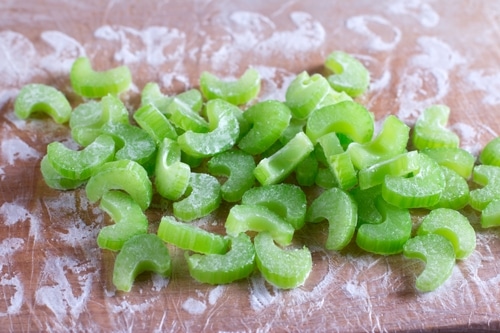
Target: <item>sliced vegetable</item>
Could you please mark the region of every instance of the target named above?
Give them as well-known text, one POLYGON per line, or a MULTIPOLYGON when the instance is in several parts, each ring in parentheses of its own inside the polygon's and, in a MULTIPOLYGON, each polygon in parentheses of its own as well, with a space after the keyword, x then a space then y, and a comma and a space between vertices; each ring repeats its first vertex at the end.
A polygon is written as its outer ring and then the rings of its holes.
POLYGON ((454 147, 440 147, 438 148, 426 148, 420 151, 422 153, 427 155, 436 161, 440 165, 448 168, 454 171, 458 174, 465 179, 470 179, 475 162, 475 158, 472 154, 465 150, 460 148, 454 147))
POLYGON ((473 170, 473 174, 472 178, 474 182, 482 187, 470 191, 470 199, 469 203, 471 207, 481 212, 492 201, 500 199, 500 167, 488 165, 476 165, 473 170))
POLYGON ((239 79, 232 81, 224 81, 209 72, 202 72, 200 79, 200 89, 207 100, 217 99, 221 99, 235 105, 240 105, 245 104, 256 97, 260 93, 261 80, 259 72, 253 68, 248 68, 239 79))
POLYGON ((325 61, 325 67, 331 70, 334 74, 328 76, 328 81, 333 89, 347 93, 350 96, 355 97, 364 93, 368 88, 370 80, 370 76, 369 72, 361 62, 348 53, 341 51, 334 51, 328 55, 325 61))
POLYGON ((491 140, 488 142, 480 153, 479 157, 479 163, 487 165, 500 166, 500 137, 495 137, 495 138, 491 140))
POLYGON ((415 124, 412 140, 415 147, 420 150, 427 148, 450 147, 458 147, 459 143, 459 139, 458 135, 446 127, 450 112, 449 106, 443 105, 434 105, 422 111, 423 112, 418 118, 415 124))
POLYGON ((86 180, 79 180, 71 179, 64 177, 57 171, 54 168, 50 162, 46 154, 42 159, 40 164, 40 168, 42 176, 46 184, 51 188, 59 190, 70 190, 75 189, 83 185, 86 180))
POLYGON ((162 114, 158 108, 151 104, 146 104, 138 109, 133 115, 134 120, 138 123, 139 126, 149 134, 158 146, 162 142, 164 138, 168 138, 174 140, 178 137, 177 133, 174 127, 166 117, 162 114))
POLYGON ((15 100, 14 107, 15 114, 21 119, 26 119, 34 113, 39 112, 47 114, 57 123, 65 123, 69 121, 72 109, 70 104, 62 92, 51 86, 34 83, 23 86, 15 100))
POLYGON ((165 138, 160 145, 158 149, 158 153, 156 158, 155 175, 154 182, 157 192, 163 197, 172 200, 177 200, 184 195, 190 183, 191 169, 186 163, 181 162, 181 149, 177 142, 169 139, 165 138))

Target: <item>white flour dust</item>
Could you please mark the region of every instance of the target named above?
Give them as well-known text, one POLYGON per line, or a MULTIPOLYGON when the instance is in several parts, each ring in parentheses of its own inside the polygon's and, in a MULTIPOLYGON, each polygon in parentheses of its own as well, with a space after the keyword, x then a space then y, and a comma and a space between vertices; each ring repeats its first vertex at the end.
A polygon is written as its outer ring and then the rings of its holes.
POLYGON ((25 242, 24 240, 20 238, 11 237, 3 239, 0 245, 0 286, 5 299, 5 300, 0 307, 0 317, 10 316, 19 313, 24 299, 24 286, 22 282, 22 276, 18 273, 13 273, 10 269, 6 269, 7 273, 2 273, 4 269, 9 267, 9 263, 13 260, 12 257, 15 253, 23 249, 25 242))
POLYGON ((439 15, 432 7, 429 3, 424 2, 420 0, 398 0, 396 1, 391 1, 388 7, 389 12, 393 14, 399 15, 403 15, 414 18, 424 27, 435 27, 439 23, 440 19, 439 15))
POLYGON ((351 30, 365 37, 367 43, 369 48, 375 51, 389 51, 394 49, 400 42, 402 35, 401 30, 384 17, 376 15, 360 15, 351 17, 346 22, 346 27, 351 30))

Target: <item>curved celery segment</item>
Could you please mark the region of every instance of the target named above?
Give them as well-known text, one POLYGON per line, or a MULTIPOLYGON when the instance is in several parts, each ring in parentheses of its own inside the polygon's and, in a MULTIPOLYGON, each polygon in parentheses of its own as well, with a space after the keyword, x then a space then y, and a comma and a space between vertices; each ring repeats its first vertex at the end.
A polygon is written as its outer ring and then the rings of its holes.
POLYGON ((61 124, 69 121, 72 109, 70 104, 62 92, 53 87, 43 84, 38 84, 34 83, 23 86, 15 100, 14 107, 14 113, 21 119, 27 119, 32 114, 36 112, 41 112, 50 116, 57 123, 61 124))
POLYGON ((148 82, 144 87, 141 93, 141 107, 150 104, 157 108, 161 113, 165 114, 168 106, 172 100, 170 97, 166 96, 162 93, 158 84, 154 82, 148 82))
POLYGON ((185 163, 181 162, 181 150, 179 145, 175 141, 165 138, 160 145, 158 149, 158 153, 156 159, 154 183, 157 191, 161 196, 170 200, 177 200, 185 193, 189 185, 191 174, 191 168, 185 163))
POLYGON ((415 147, 420 150, 427 148, 450 147, 458 147, 459 143, 459 138, 457 134, 447 128, 446 127, 451 109, 445 105, 434 105, 422 111, 423 112, 418 118, 415 124, 412 140, 415 147))
POLYGON ((176 141, 178 135, 174 127, 166 117, 155 106, 151 104, 147 104, 139 108, 133 115, 134 120, 136 121, 138 125, 150 135, 157 145, 161 143, 165 137, 176 141))
POLYGON ((220 99, 224 100, 234 105, 240 105, 248 103, 251 100, 258 96, 259 92, 260 92, 261 80, 259 72, 253 68, 248 68, 239 79, 232 81, 224 81, 209 72, 202 72, 200 79, 200 90, 207 100, 220 99))
POLYGON ((500 166, 500 137, 496 137, 488 142, 480 153, 478 159, 479 157, 479 162, 482 164, 489 165, 500 166))
POLYGON ((158 228, 157 235, 165 242, 172 244, 181 249, 188 250, 199 253, 208 254, 226 254, 229 250, 230 246, 230 242, 229 238, 202 229, 194 225, 176 221, 173 217, 167 216, 162 217, 158 228))
POLYGON ((455 256, 453 246, 447 239, 440 235, 436 234, 428 234, 414 237, 408 240, 404 246, 404 256, 408 258, 413 258, 421 260, 425 262, 425 268, 416 279, 415 284, 416 288, 422 292, 427 292, 435 290, 445 282, 451 275, 455 262, 455 256))
POLYGON ((458 174, 465 179, 470 179, 475 162, 475 158, 472 154, 465 150, 457 147, 440 147, 438 148, 427 148, 420 151, 433 159, 440 165, 448 168, 454 171, 458 174))
POLYGON ((202 107, 202 97, 199 91, 195 89, 192 89, 173 97, 165 112, 172 124, 184 131, 191 131, 199 133, 205 133, 209 131, 210 127, 208 123, 200 114, 202 107))
POLYGON ((356 236, 356 244, 366 251, 383 255, 390 255, 402 252, 404 244, 411 237, 412 225, 411 216, 408 209, 399 208, 384 201, 382 197, 377 197, 375 204, 383 218, 383 222, 376 224, 365 223, 360 226, 356 236))
POLYGON ((279 144, 280 142, 283 146, 285 144, 295 137, 295 135, 301 132, 304 132, 305 127, 306 123, 306 120, 302 120, 291 117, 288 127, 285 129, 279 139, 279 144))
POLYGON ((113 283, 117 289, 126 292, 130 291, 135 278, 140 274, 147 271, 154 272, 162 276, 166 277, 171 274, 171 259, 168 249, 162 241, 154 234, 137 235, 129 239, 124 245, 116 257, 113 272, 113 283))
POLYGON ((352 240, 357 223, 357 204, 348 193, 338 188, 331 188, 323 193, 311 203, 307 211, 306 220, 311 223, 317 223, 326 219, 329 224, 329 229, 328 236, 325 247, 329 250, 341 250, 352 240))
POLYGON ((483 187, 470 191, 470 206, 478 211, 482 211, 492 201, 500 199, 500 167, 487 165, 476 165, 473 170, 472 181, 483 187))
POLYGON ((445 178, 445 186, 441 194, 439 201, 435 205, 431 207, 432 209, 439 208, 448 208, 457 210, 465 207, 469 203, 470 193, 469 186, 466 180, 453 170, 446 167, 442 167, 442 171, 445 178))
POLYGON ((122 190, 128 193, 140 207, 144 210, 148 208, 152 199, 152 184, 145 169, 141 165, 136 162, 128 160, 119 160, 106 163, 99 167, 89 179, 86 186, 86 193, 90 202, 96 202, 107 192, 111 190, 122 190))
POLYGON ((130 70, 127 66, 120 66, 104 71, 94 71, 88 58, 84 57, 80 57, 74 62, 70 71, 70 80, 73 89, 78 95, 89 98, 99 98, 109 94, 116 95, 120 94, 128 89, 132 81, 130 70))
POLYGON ((357 206, 357 214, 358 220, 357 225, 358 227, 365 223, 377 224, 382 222, 383 218, 376 206, 377 197, 381 196, 381 186, 375 186, 364 190, 358 187, 352 189, 349 193, 353 198, 356 203, 360 203, 357 206))
POLYGON ((242 205, 261 205, 266 207, 278 215, 290 224, 297 230, 304 226, 307 207, 307 202, 305 193, 301 188, 295 185, 283 183, 281 184, 267 185, 250 189, 244 194, 241 200, 242 205))
POLYGON ((360 61, 349 54, 341 51, 334 51, 328 55, 325 61, 325 67, 331 70, 335 74, 327 76, 328 81, 333 89, 347 93, 350 97, 356 97, 364 93, 368 88, 370 80, 370 75, 368 70, 360 61))
POLYGON ((310 186, 314 185, 318 173, 319 163, 313 151, 301 162, 297 166, 295 169, 295 174, 298 185, 303 186, 310 186))
POLYGON ((335 176, 332 172, 330 168, 325 168, 319 167, 317 171, 315 182, 315 184, 324 189, 327 189, 338 186, 337 181, 335 176))
POLYGON ((138 234, 145 234, 148 230, 148 220, 141 207, 133 200, 131 196, 124 192, 120 191, 108 191, 102 197, 100 203, 100 208, 104 210, 116 224, 106 226, 101 229, 97 237, 97 243, 100 248, 115 251, 119 251, 127 240, 138 234))
POLYGON ((481 212, 481 216, 480 221, 482 227, 485 228, 495 227, 500 226, 500 199, 495 199, 490 202, 487 205, 481 212))
POLYGON ((221 202, 221 187, 217 179, 210 175, 202 173, 191 173, 188 188, 190 192, 188 196, 182 200, 173 203, 173 210, 174 216, 184 221, 189 221, 206 216, 218 208, 221 202))
POLYGON ((453 209, 440 208, 431 211, 422 221, 417 232, 418 235, 423 235, 432 233, 441 235, 450 241, 454 248, 455 256, 458 259, 465 259, 473 252, 476 246, 476 234, 474 229, 467 218, 459 212, 453 209))
POLYGON ((243 194, 255 185, 255 178, 253 174, 256 165, 253 156, 238 150, 234 150, 221 153, 214 156, 208 161, 208 170, 212 175, 219 176, 223 176, 227 177, 226 181, 221 185, 221 194, 223 199, 228 202, 235 202, 241 200, 243 194))
POLYGON ((115 144, 113 140, 110 136, 104 134, 96 138, 96 140, 82 150, 73 150, 67 147, 63 144, 59 142, 53 142, 47 145, 47 156, 54 169, 65 178, 77 180, 83 180, 88 179, 99 166, 114 159, 115 151, 115 144))
POLYGON ((262 232, 266 230, 278 244, 285 246, 290 244, 295 230, 293 226, 286 221, 279 215, 275 213, 268 208, 262 205, 239 205, 233 206, 230 210, 226 220, 225 226, 227 234, 234 237, 243 232, 250 231, 262 232))
POLYGON ((40 167, 43 178, 46 184, 51 188, 59 190, 68 190, 75 189, 79 187, 85 183, 85 180, 79 180, 71 179, 63 177, 60 173, 55 170, 49 160, 46 154, 41 161, 40 167))
POLYGON ((268 185, 275 184, 283 180, 313 151, 314 147, 307 135, 300 131, 296 136, 275 153, 269 157, 262 159, 258 164, 254 170, 254 174, 257 180, 263 185, 268 185))
POLYGON ((194 254, 186 257, 187 262, 190 274, 193 278, 200 282, 216 285, 229 283, 246 278, 254 271, 255 265, 255 251, 254 246, 249 236, 244 233, 240 233, 237 237, 230 237, 230 250, 224 254, 208 254, 204 255, 198 254, 194 254))
POLYGON ((279 247, 274 243, 273 238, 268 232, 262 232, 254 237, 254 243, 256 255, 256 263, 259 270, 266 281, 279 288, 285 289, 289 289, 297 287, 303 284, 309 275, 312 268, 312 257, 311 253, 307 247, 295 249, 283 249, 279 247))

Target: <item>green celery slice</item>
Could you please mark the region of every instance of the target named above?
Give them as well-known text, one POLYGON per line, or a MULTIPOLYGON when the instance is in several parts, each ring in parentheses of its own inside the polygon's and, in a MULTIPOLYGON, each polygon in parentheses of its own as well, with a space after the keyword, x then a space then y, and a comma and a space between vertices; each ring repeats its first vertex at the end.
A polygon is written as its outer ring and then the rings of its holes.
POLYGON ((451 169, 457 173, 465 179, 470 179, 475 162, 475 158, 472 154, 465 150, 457 147, 440 147, 438 148, 426 148, 421 150, 420 152, 427 155, 436 161, 440 165, 451 169))
POLYGON ((336 187, 338 186, 337 181, 335 176, 332 172, 330 168, 325 168, 319 167, 317 171, 315 182, 316 185, 324 189, 328 189, 331 188, 336 187))
POLYGON ((480 222, 482 227, 484 228, 488 228, 500 226, 500 199, 495 199, 491 201, 486 205, 486 206, 481 212, 480 222))
POLYGON ((353 198, 356 203, 360 203, 357 206, 358 211, 357 212, 358 220, 357 225, 358 227, 365 223, 377 224, 382 222, 383 218, 376 206, 377 197, 381 196, 381 185, 364 189, 364 190, 358 187, 355 188, 350 191, 349 192, 353 198))
POLYGON ((347 152, 344 152, 339 154, 328 156, 328 165, 334 176, 337 184, 341 189, 346 190, 351 188, 358 184, 358 176, 356 171, 352 163, 350 156, 347 152))
POLYGON ((158 146, 162 142, 164 138, 168 138, 176 141, 178 135, 174 127, 166 117, 152 104, 146 104, 138 109, 133 115, 134 120, 136 121, 138 125, 150 135, 158 146))
POLYGON ((298 185, 303 186, 310 186, 314 185, 317 176, 319 164, 314 152, 309 153, 303 161, 299 163, 295 169, 295 174, 298 185))
POLYGON ((491 201, 500 199, 500 167, 489 165, 476 165, 473 170, 472 180, 477 184, 481 185, 483 187, 470 191, 470 199, 469 203, 471 207, 481 212, 491 201))
POLYGON ((151 104, 157 108, 161 113, 165 114, 168 106, 171 102, 173 98, 166 96, 162 93, 158 84, 154 82, 148 82, 144 87, 141 93, 141 107, 146 105, 151 104))
POLYGON ((449 106, 443 105, 434 105, 422 111, 423 112, 418 118, 415 124, 412 140, 413 140, 413 145, 419 150, 426 148, 451 147, 458 147, 459 143, 459 138, 457 134, 447 128, 446 127, 450 112, 449 106))
POLYGON ((444 175, 445 179, 445 187, 443 190, 439 200, 435 205, 431 207, 432 209, 439 208, 449 208, 458 210, 464 208, 469 202, 470 198, 470 194, 469 185, 466 180, 453 170, 446 167, 442 167, 442 171, 444 175))
POLYGON ((295 137, 295 135, 301 132, 304 132, 304 129, 306 124, 306 120, 302 120, 292 117, 290 120, 288 127, 285 129, 279 139, 279 142, 283 145, 285 144, 295 137))
POLYGON ((224 100, 234 105, 241 105, 247 103, 259 95, 261 84, 261 80, 259 72, 253 68, 248 68, 239 79, 231 81, 224 81, 209 72, 202 72, 200 79, 200 89, 207 100, 220 99, 224 100))
POLYGON ((49 160, 46 154, 41 161, 40 168, 42 176, 46 184, 51 188, 59 190, 70 190, 75 189, 79 187, 85 183, 85 180, 80 180, 70 179, 63 177, 60 173, 55 170, 49 160))
POLYGON ((491 140, 485 145, 483 149, 480 153, 478 158, 480 163, 483 164, 487 165, 500 166, 500 137, 495 137, 495 138, 491 140))
POLYGON ((328 76, 328 81, 333 89, 347 93, 349 96, 356 97, 363 94, 368 88, 370 81, 370 74, 366 67, 357 59, 347 53, 340 51, 334 51, 328 55, 325 61, 325 67, 331 70, 334 74, 328 76))
POLYGON ((209 131, 209 123, 199 114, 202 108, 202 98, 200 92, 194 88, 190 90, 182 93, 172 98, 172 100, 167 107, 165 113, 172 124, 184 131, 191 131, 199 133, 204 133, 209 131))
POLYGON ((172 200, 178 200, 183 195, 184 195, 189 185, 191 174, 191 168, 185 163, 181 162, 181 149, 177 142, 167 138, 165 138, 160 145, 158 149, 158 153, 156 159, 154 184, 158 193, 163 197, 172 200))

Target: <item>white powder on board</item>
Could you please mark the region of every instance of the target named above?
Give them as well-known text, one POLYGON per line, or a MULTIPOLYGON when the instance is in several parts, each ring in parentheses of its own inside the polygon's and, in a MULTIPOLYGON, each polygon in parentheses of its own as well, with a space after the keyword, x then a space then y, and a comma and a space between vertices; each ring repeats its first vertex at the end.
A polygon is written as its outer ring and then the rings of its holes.
POLYGON ((5 312, 0 311, 0 317, 15 315, 20 312, 24 297, 24 287, 20 277, 17 275, 11 276, 5 275, 0 278, 0 286, 2 286, 4 296, 7 296, 5 300, 8 305, 5 312), (7 291, 8 287, 12 288, 12 292, 7 291))
POLYGON ((349 18, 346 22, 346 27, 351 30, 365 37, 369 48, 375 51, 389 51, 394 49, 400 42, 402 35, 401 30, 384 17, 377 15, 357 15, 349 18), (388 36, 383 36, 370 27, 372 25, 379 25, 389 31, 388 36))
POLYGON ((41 39, 46 43, 51 46, 52 51, 40 60, 40 67, 51 73, 59 75, 68 75, 75 59, 81 56, 86 56, 85 51, 82 45, 75 39, 59 31, 45 31, 41 33, 41 39))
POLYGON ((195 299, 191 297, 188 297, 182 304, 182 308, 190 314, 193 315, 199 315, 204 313, 207 307, 206 303, 203 301, 195 299))
POLYGON ((24 161, 41 157, 41 153, 36 150, 24 141, 18 137, 13 136, 6 139, 3 139, 0 146, 1 150, 2 158, 1 160, 6 162, 8 166, 9 165, 15 165, 16 161, 24 161))
POLYGON ((415 18, 422 26, 427 27, 435 27, 439 23, 440 19, 439 15, 432 7, 429 3, 418 0, 399 0, 389 2, 388 9, 390 13, 398 15, 403 15, 415 18))

